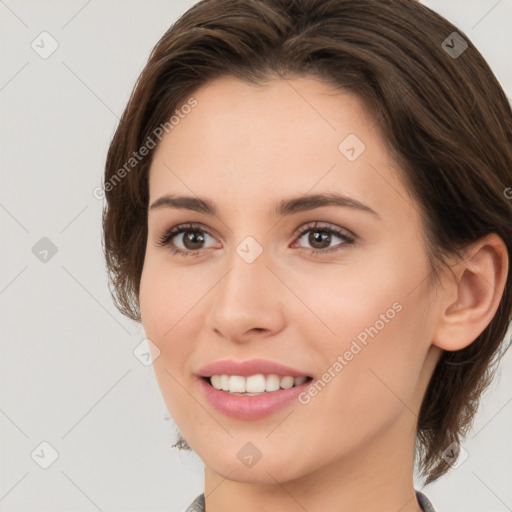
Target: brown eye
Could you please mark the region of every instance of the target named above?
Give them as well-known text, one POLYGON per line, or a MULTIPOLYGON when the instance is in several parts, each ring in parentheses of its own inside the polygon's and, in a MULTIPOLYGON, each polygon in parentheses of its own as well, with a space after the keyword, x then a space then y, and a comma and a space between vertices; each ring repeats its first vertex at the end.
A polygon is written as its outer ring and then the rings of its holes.
POLYGON ((197 253, 198 255, 205 248, 204 245, 206 243, 207 237, 213 237, 204 229, 201 226, 192 224, 186 224, 173 227, 166 232, 160 239, 158 243, 159 246, 168 246, 169 250, 174 254, 179 254, 185 256, 197 253))
POLYGON ((297 236, 298 240, 302 239, 307 233, 306 243, 310 244, 312 253, 327 253, 339 250, 345 246, 354 243, 355 238, 347 233, 329 226, 319 226, 315 223, 312 225, 306 226, 300 230, 297 236), (337 243, 333 248, 329 245, 337 239, 342 243, 337 243))

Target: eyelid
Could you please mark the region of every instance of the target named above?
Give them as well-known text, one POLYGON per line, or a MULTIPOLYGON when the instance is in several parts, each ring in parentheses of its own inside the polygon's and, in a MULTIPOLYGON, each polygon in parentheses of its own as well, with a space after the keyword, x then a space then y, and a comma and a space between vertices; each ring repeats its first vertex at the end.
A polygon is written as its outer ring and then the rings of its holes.
POLYGON ((321 230, 325 229, 328 230, 338 231, 343 234, 348 238, 357 238, 356 235, 349 230, 343 227, 330 223, 326 221, 313 221, 302 225, 295 232, 294 236, 300 236, 309 230, 317 228, 321 230))

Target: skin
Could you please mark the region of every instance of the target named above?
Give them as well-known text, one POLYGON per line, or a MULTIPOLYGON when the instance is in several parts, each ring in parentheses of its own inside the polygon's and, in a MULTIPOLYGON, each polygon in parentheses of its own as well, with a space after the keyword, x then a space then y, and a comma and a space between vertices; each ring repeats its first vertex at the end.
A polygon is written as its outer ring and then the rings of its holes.
POLYGON ((198 103, 163 139, 155 151, 149 178, 150 204, 165 194, 201 196, 217 205, 217 216, 170 207, 148 211, 148 237, 140 289, 141 318, 147 336, 154 344, 154 368, 166 405, 183 436, 204 462, 207 512, 227 510, 350 511, 421 511, 413 491, 413 460, 416 422, 423 395, 442 350, 458 350, 472 342, 492 319, 502 293, 508 266, 506 247, 495 234, 473 245, 464 260, 452 263, 452 271, 443 277, 443 287, 428 284, 429 270, 419 208, 407 191, 372 116, 358 96, 334 89, 313 77, 298 77, 289 80, 277 79, 258 87, 230 78, 217 79, 193 94, 198 103), (403 307, 307 405, 295 401, 273 414, 257 420, 240 420, 220 414, 203 398, 195 372, 207 363, 226 358, 244 360, 256 357, 281 362, 319 380, 360 334, 397 302, 403 307), (325 206, 283 216, 268 213, 276 201, 295 196, 335 191, 356 199, 371 207, 380 217, 347 207, 325 206), (202 224, 204 241, 192 245, 179 233, 166 248, 157 242, 169 228, 188 222, 202 224), (298 238, 296 230, 314 221, 352 233, 356 242, 349 245, 335 235, 315 245, 315 228, 298 238), (367 147, 355 161, 349 161, 337 147, 350 134, 355 134, 367 147), (264 250, 251 264, 241 258, 235 248, 250 235, 264 250), (241 463, 236 453, 249 441, 263 454, 252 468, 241 463), (197 252, 186 258, 170 252, 173 247, 197 252), (340 250, 319 254, 310 251, 323 248, 340 250))

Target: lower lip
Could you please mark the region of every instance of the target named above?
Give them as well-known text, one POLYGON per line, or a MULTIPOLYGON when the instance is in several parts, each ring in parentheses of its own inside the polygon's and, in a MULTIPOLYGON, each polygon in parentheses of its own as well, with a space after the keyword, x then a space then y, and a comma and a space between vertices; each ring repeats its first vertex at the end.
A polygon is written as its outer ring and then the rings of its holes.
POLYGON ((240 419, 258 419, 272 414, 281 409, 294 400, 303 391, 308 387, 312 380, 309 380, 300 385, 287 389, 281 389, 277 391, 261 393, 261 395, 251 396, 234 395, 224 391, 216 389, 204 379, 200 378, 200 385, 206 398, 215 409, 224 415, 240 419))

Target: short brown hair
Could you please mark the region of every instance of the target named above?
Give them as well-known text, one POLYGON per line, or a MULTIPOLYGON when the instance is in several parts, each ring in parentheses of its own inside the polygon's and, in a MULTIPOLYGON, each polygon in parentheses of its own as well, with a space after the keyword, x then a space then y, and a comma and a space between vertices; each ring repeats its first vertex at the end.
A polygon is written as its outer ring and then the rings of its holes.
MULTIPOLYGON (((188 96, 217 77, 229 76, 257 84, 269 79, 295 75, 316 76, 340 89, 358 94, 374 112, 376 121, 403 174, 404 183, 421 208, 432 276, 437 276, 448 255, 461 255, 460 251, 487 234, 497 233, 505 243, 511 260, 512 248, 512 113, 507 98, 488 65, 466 35, 448 21, 415 0, 202 0, 189 9, 159 40, 139 78, 109 147, 104 177, 106 205, 103 214, 104 249, 114 302, 122 313, 139 322, 139 287, 147 239, 148 175, 153 152, 138 160, 135 168, 126 170, 126 163, 188 96), (122 180, 115 181, 123 167, 122 180)), ((512 316, 511 269, 496 315, 479 337, 463 350, 442 353, 424 397, 417 424, 417 452, 427 484, 435 480, 450 468, 440 455, 445 448, 465 435, 470 427, 482 393, 493 376, 497 362, 508 346, 503 342, 512 316)))

